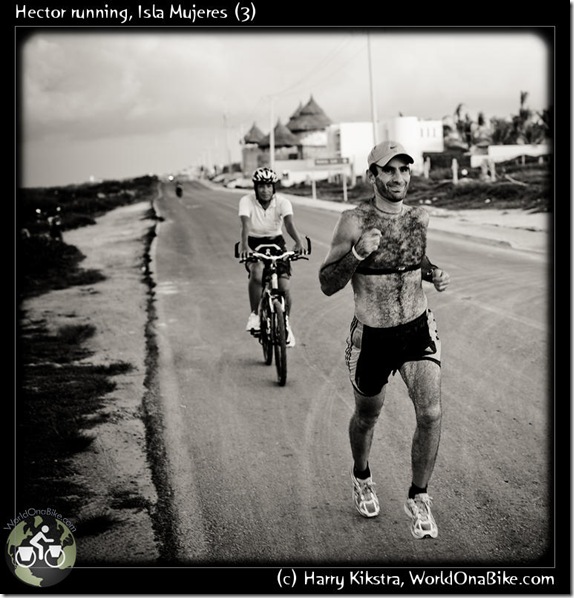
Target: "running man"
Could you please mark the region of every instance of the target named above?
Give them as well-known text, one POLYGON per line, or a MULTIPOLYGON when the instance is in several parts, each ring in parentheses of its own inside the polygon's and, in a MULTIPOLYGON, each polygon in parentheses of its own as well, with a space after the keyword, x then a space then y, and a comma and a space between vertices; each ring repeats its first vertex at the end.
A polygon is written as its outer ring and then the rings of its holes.
MULTIPOLYGON (((284 196, 275 192, 278 177, 274 171, 266 167, 262 167, 255 170, 252 177, 254 191, 241 197, 239 204, 239 216, 241 224, 241 239, 239 249, 240 257, 244 258, 259 245, 265 243, 275 243, 287 252, 285 239, 282 233, 283 225, 295 243, 292 251, 306 253, 293 220, 293 208, 291 202, 284 196)), ((263 264, 259 262, 245 262, 246 267, 249 273, 248 292, 251 312, 246 327, 246 331, 258 331, 260 326, 259 321, 258 306, 262 290, 262 280, 263 264)), ((296 342, 290 324, 290 315, 292 304, 290 289, 291 267, 290 262, 278 262, 279 287, 285 294, 286 312, 287 346, 294 347, 296 342)))
POLYGON ((450 278, 447 272, 431 264, 426 255, 426 239, 429 216, 424 207, 404 205, 411 176, 410 165, 415 161, 398 142, 386 141, 375 146, 368 155, 367 176, 375 195, 341 214, 334 231, 330 249, 321 267, 319 277, 322 291, 329 296, 343 289, 350 280, 353 289, 355 309, 346 346, 345 357, 354 393, 355 408, 348 427, 353 464, 352 475, 354 506, 363 517, 376 517, 380 508, 369 464, 369 458, 375 426, 382 409, 389 376, 399 371, 414 406, 416 421, 411 453, 412 475, 404 510, 411 519, 410 530, 415 538, 437 537, 438 529, 431 511, 431 499, 426 490, 435 465, 441 430, 441 346, 434 317, 428 306, 422 280, 429 281, 441 292, 447 288, 450 278))

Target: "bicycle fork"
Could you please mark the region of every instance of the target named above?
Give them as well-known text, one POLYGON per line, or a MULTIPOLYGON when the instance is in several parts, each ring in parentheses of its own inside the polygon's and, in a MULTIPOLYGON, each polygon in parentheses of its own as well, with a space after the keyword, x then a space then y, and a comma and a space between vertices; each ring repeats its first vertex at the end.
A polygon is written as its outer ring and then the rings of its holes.
POLYGON ((261 304, 260 311, 260 317, 264 317, 266 320, 267 330, 271 330, 271 319, 277 313, 276 304, 278 301, 284 315, 285 313, 285 297, 279 292, 274 292, 270 290, 265 294, 264 303, 261 304))

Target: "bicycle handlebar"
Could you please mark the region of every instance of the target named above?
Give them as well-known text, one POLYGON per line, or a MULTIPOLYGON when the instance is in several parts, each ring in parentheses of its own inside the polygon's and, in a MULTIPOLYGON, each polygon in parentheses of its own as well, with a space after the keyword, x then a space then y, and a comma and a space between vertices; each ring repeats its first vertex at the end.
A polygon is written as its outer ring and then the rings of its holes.
MULTIPOLYGON (((235 244, 235 257, 240 258, 240 262, 242 263, 250 261, 255 261, 266 260, 274 262, 285 260, 294 261, 300 259, 310 259, 305 256, 311 254, 311 242, 310 238, 306 236, 305 238, 307 242, 307 254, 302 254, 291 251, 287 251, 280 254, 272 255, 268 255, 256 250, 251 252, 246 258, 241 258, 239 254, 239 242, 235 244)), ((262 244, 256 248, 258 249, 268 247, 278 250, 282 249, 277 244, 262 244)))

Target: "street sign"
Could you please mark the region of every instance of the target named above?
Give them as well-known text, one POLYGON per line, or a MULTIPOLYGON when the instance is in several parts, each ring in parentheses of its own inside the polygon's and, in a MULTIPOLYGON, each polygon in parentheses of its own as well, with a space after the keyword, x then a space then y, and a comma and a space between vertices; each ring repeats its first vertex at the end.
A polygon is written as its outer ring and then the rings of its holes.
POLYGON ((318 158, 314 160, 316 166, 324 166, 333 165, 348 164, 350 159, 346 158, 318 158))

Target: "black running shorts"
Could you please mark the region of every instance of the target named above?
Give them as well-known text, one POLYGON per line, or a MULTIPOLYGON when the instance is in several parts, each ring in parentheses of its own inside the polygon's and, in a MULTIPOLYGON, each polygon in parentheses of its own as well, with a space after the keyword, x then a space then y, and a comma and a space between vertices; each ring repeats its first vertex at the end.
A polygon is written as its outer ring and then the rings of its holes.
POLYGON ((362 324, 355 316, 350 327, 350 331, 346 344, 345 359, 353 386, 358 393, 365 396, 373 396, 379 394, 383 387, 388 381, 390 375, 395 373, 407 361, 432 360, 440 366, 441 344, 437 333, 436 322, 431 310, 427 309, 424 313, 411 322, 390 328, 375 328, 362 324))

